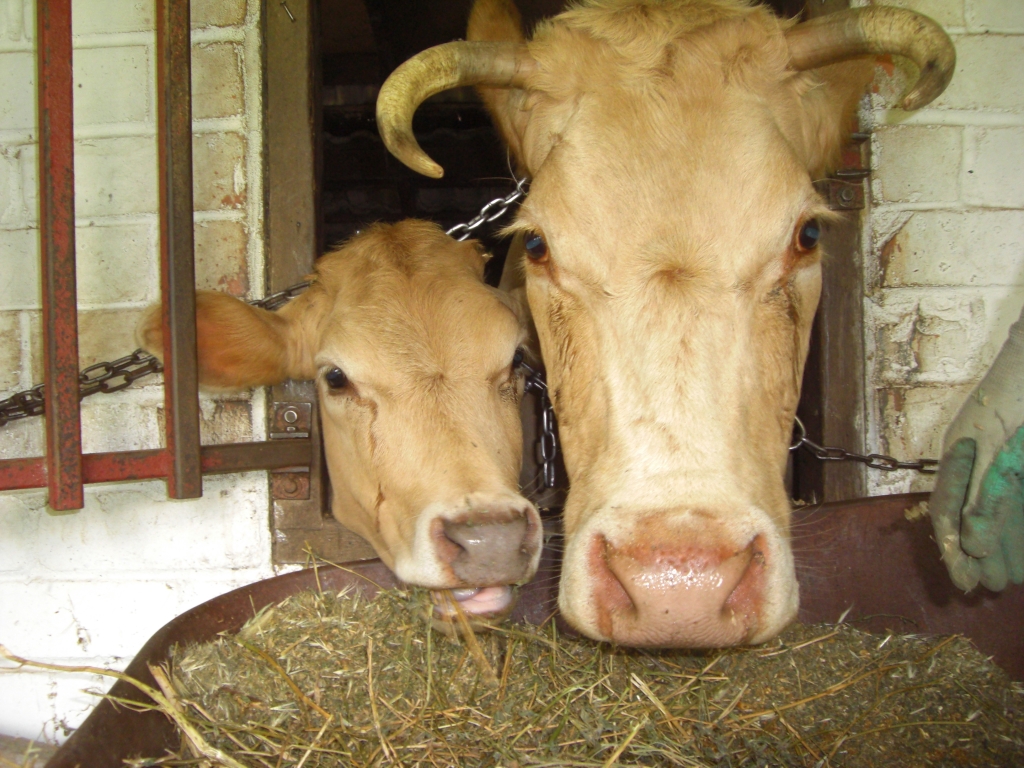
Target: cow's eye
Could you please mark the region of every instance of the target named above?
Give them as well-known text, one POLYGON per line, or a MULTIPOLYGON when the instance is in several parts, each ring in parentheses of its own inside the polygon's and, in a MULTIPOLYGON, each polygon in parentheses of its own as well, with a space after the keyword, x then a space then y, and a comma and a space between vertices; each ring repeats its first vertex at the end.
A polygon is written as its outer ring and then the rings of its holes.
POLYGON ((815 217, 803 223, 797 233, 795 244, 798 251, 803 252, 808 252, 817 247, 821 234, 821 229, 818 221, 815 217))
POLYGON ((548 247, 543 237, 539 233, 532 232, 527 234, 524 243, 527 254, 530 259, 535 262, 542 262, 548 257, 548 247))
POLYGON ((327 371, 324 378, 329 388, 337 390, 347 387, 349 383, 349 379, 341 369, 334 367, 327 371))
POLYGON ((523 348, 519 346, 516 350, 512 360, 511 367, 513 371, 518 370, 523 364, 525 357, 525 352, 523 348))

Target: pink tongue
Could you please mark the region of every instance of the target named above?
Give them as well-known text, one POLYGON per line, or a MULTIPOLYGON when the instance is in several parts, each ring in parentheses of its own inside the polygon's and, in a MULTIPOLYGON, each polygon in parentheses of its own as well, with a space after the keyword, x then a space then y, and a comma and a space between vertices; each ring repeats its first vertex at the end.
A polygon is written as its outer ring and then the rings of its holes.
POLYGON ((452 590, 453 594, 463 611, 468 614, 484 614, 500 612, 509 606, 512 599, 512 590, 510 586, 497 586, 474 589, 452 590))

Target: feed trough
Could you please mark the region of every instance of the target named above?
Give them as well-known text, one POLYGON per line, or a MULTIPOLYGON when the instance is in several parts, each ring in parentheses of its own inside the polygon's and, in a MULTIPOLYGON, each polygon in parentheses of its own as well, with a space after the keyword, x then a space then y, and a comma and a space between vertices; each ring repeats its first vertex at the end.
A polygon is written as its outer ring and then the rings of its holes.
MULTIPOLYGON (((914 517, 913 510, 926 498, 925 494, 874 498, 806 508, 795 513, 794 538, 802 596, 801 619, 806 622, 834 621, 849 608, 846 620, 861 629, 916 634, 963 634, 996 660, 1016 681, 1024 677, 1024 590, 1014 587, 1001 594, 981 593, 965 596, 952 587, 939 560, 927 518, 914 517)), ((128 667, 128 674, 152 685, 146 665, 165 661, 173 645, 209 641, 222 632, 236 632, 256 611, 297 592, 316 587, 318 577, 310 570, 270 579, 224 594, 174 619, 151 638, 128 667)), ((135 712, 104 700, 47 765, 54 766, 120 766, 128 756, 160 756, 180 743, 171 721, 158 712, 135 712)), ((548 554, 535 581, 523 588, 513 619, 537 623, 547 618, 555 607, 557 562, 548 554)), ((349 587, 369 596, 377 590, 375 583, 386 588, 399 585, 381 562, 350 564, 345 569, 319 568, 319 583, 324 590, 349 587)), ((115 697, 137 698, 140 694, 120 681, 110 691, 115 697)))

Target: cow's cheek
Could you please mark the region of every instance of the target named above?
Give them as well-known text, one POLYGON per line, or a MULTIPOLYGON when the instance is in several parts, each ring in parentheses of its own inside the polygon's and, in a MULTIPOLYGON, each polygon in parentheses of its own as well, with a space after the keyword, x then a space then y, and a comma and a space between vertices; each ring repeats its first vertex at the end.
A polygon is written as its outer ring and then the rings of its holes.
POLYGON ((322 423, 325 450, 332 489, 332 513, 340 523, 369 541, 383 561, 391 565, 395 557, 382 523, 386 515, 386 497, 374 459, 374 443, 372 436, 375 409, 360 407, 347 400, 338 399, 333 403, 326 397, 321 399, 323 416, 322 423))

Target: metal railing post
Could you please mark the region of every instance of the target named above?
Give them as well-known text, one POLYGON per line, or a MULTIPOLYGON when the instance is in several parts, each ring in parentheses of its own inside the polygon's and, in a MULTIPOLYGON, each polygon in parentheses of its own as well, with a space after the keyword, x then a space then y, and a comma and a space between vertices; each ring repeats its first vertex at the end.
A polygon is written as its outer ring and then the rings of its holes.
POLYGON ((37 72, 39 147, 39 200, 45 377, 46 465, 50 507, 56 510, 75 510, 84 506, 80 409, 78 370, 79 366, 76 287, 71 0, 37 0, 37 72))
POLYGON ((168 493, 171 498, 194 498, 202 495, 196 342, 193 205, 190 12, 189 0, 157 0, 157 119, 159 174, 161 273, 165 395, 166 439, 169 458, 168 493))

